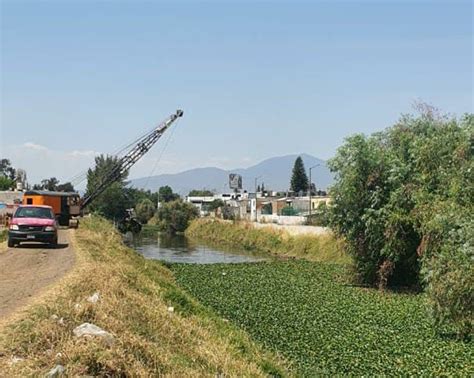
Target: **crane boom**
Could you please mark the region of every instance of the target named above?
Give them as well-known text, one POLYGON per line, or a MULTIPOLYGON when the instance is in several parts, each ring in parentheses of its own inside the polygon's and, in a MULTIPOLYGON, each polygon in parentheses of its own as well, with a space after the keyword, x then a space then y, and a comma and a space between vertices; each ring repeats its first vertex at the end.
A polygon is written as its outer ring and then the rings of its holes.
POLYGON ((93 192, 85 196, 82 201, 80 206, 81 210, 85 208, 101 194, 112 184, 120 179, 142 156, 148 152, 151 148, 160 138, 163 134, 171 125, 174 122, 183 115, 183 110, 177 110, 175 114, 173 114, 169 117, 150 133, 141 138, 127 154, 120 158, 116 165, 110 170, 99 185, 95 188, 93 192))

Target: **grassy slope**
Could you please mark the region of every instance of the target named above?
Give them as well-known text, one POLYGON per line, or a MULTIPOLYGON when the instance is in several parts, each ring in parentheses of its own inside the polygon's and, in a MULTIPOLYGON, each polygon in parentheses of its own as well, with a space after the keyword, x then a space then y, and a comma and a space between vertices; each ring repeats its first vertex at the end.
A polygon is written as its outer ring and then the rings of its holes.
POLYGON ((456 341, 450 338, 435 335, 422 295, 386 293, 375 290, 347 286, 342 278, 344 269, 342 265, 300 261, 276 261, 252 264, 208 265, 172 265, 178 284, 185 288, 202 303, 247 331, 251 336, 269 349, 282 354, 295 363, 299 375, 310 376, 356 375, 375 376, 379 375, 398 376, 424 375, 429 376, 474 376, 474 343, 456 341))
POLYGON ((215 375, 222 372, 228 375, 262 376, 266 373, 281 371, 281 363, 251 342, 244 332, 217 317, 197 303, 177 287, 170 271, 158 263, 145 260, 122 244, 120 237, 106 221, 95 218, 82 222, 75 239, 77 262, 76 268, 48 298, 30 308, 28 312, 0 331, 0 371, 7 375, 43 375, 58 363, 65 366, 67 375, 149 375, 170 374, 178 376, 215 375), (84 322, 93 323, 112 333, 116 340, 112 346, 108 346, 98 339, 76 339, 71 330, 84 322), (98 291, 101 297, 97 304, 87 303, 86 298, 98 291), (63 319, 63 325, 52 319, 53 314, 63 319), (12 357, 20 357, 24 360, 11 364, 12 357), (174 306, 175 313, 168 312, 168 306, 174 306))
POLYGON ((243 248, 250 251, 254 251, 282 256, 298 257, 313 261, 321 261, 339 263, 350 263, 350 258, 344 253, 343 242, 329 235, 323 235, 319 236, 311 235, 305 235, 291 236, 284 232, 270 229, 256 229, 246 222, 235 223, 216 221, 204 219, 199 219, 192 222, 186 232, 186 236, 207 242, 237 248, 243 248))
POLYGON ((0 232, 0 243, 6 240, 7 239, 8 231, 5 229, 1 229, 0 232))

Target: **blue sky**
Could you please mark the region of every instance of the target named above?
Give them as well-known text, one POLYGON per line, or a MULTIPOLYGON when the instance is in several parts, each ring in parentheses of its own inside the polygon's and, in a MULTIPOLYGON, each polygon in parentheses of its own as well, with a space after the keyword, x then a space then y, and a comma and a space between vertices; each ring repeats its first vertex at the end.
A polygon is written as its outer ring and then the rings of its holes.
POLYGON ((185 112, 162 155, 167 135, 131 173, 131 177, 146 176, 151 173, 158 157, 162 156, 154 174, 175 172, 198 166, 245 167, 272 156, 304 152, 326 159, 332 156, 345 137, 353 133, 378 131, 393 124, 401 114, 412 111, 412 103, 418 99, 434 104, 444 111, 458 115, 473 111, 472 5, 470 1, 414 1, 236 2, 38 1, 34 2, 3 0, 1 4, 1 156, 10 157, 15 165, 26 169, 32 182, 51 175, 65 180, 88 167, 97 153, 111 153, 181 107, 185 112))

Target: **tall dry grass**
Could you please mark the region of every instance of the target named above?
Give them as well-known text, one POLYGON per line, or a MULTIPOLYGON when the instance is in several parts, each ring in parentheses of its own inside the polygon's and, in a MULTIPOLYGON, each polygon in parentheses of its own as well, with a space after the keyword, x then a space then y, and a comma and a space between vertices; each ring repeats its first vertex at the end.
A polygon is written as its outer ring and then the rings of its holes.
POLYGON ((159 263, 146 260, 122 244, 121 238, 106 220, 95 218, 83 221, 73 240, 77 256, 75 269, 59 286, 14 322, 0 329, 0 376, 42 376, 57 364, 63 365, 70 376, 86 375, 99 376, 156 376, 160 375, 179 376, 245 376, 286 375, 282 361, 264 351, 250 340, 246 334, 218 317, 202 306, 176 286, 172 273, 159 263), (98 339, 74 338, 72 329, 85 322, 92 323, 111 333, 116 340, 111 346, 98 339), (96 292, 100 292, 100 300, 94 305, 85 299, 96 292), (174 307, 174 313, 167 310, 170 306, 174 307))
POLYGON ((333 235, 296 235, 292 236, 284 231, 264 228, 254 228, 250 223, 244 222, 230 222, 208 219, 197 219, 191 223, 186 232, 186 236, 214 244, 220 244, 225 246, 279 256, 303 258, 313 261, 337 263, 340 264, 349 264, 351 261, 350 257, 345 253, 343 241, 334 237, 333 235))

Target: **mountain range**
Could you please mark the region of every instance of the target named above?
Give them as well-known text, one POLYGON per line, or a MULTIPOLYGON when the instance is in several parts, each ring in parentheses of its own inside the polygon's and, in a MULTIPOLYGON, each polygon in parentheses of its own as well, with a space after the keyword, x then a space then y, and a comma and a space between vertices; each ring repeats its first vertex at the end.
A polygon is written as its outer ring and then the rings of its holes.
POLYGON ((130 185, 136 188, 147 189, 155 191, 160 187, 168 184, 173 190, 181 195, 187 195, 191 189, 207 189, 218 193, 229 192, 228 182, 230 173, 242 174, 243 188, 249 191, 255 191, 255 177, 260 186, 263 182, 267 190, 280 191, 285 191, 289 189, 291 176, 294 163, 298 156, 302 156, 306 170, 313 166, 320 165, 312 169, 312 182, 316 184, 317 189, 326 189, 333 183, 333 175, 325 165, 325 161, 317 158, 308 154, 304 154, 297 155, 291 155, 269 158, 251 167, 226 170, 214 167, 197 168, 174 174, 165 174, 131 180, 130 185))

